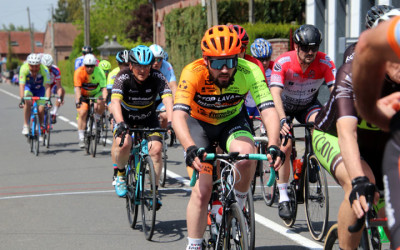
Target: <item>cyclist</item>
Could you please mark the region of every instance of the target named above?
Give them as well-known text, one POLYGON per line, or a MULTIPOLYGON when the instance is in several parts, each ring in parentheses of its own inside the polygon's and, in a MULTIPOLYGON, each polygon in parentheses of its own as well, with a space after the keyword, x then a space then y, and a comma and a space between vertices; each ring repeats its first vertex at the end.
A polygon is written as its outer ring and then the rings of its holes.
MULTIPOLYGON (((122 70, 126 68, 129 68, 129 51, 127 50, 122 50, 124 51, 119 51, 116 55, 116 60, 118 64, 118 67, 114 68, 108 75, 107 80, 107 91, 108 93, 106 101, 109 111, 111 112, 111 94, 112 88, 116 77, 118 73, 122 70)), ((114 173, 113 174, 113 180, 112 185, 115 186, 115 181, 117 174, 117 169, 118 171, 117 164, 113 152, 113 150, 111 150, 111 155, 113 166, 114 173)), ((111 113, 110 114, 111 118, 110 116, 111 127, 113 130, 113 124, 112 113, 111 113)), ((114 145, 114 141, 113 139, 113 143, 114 145)), ((112 148, 114 147, 113 145, 112 148)))
POLYGON ((55 124, 57 120, 56 119, 60 106, 64 104, 64 99, 65 91, 63 87, 61 85, 61 73, 58 67, 52 63, 54 62, 52 56, 49 54, 43 54, 41 58, 41 63, 43 64, 49 69, 51 85, 51 90, 52 94, 56 94, 59 96, 58 97, 52 111, 51 110, 51 115, 52 123, 55 124))
MULTIPOLYGON (((164 61, 165 52, 162 47, 156 44, 153 44, 149 47, 152 52, 155 58, 155 60, 153 64, 153 69, 159 70, 164 76, 167 80, 170 89, 171 89, 173 97, 175 96, 176 88, 177 86, 176 79, 173 68, 171 64, 165 60, 164 61)), ((171 125, 172 124, 167 122, 167 116, 165 112, 159 114, 160 121, 162 129, 163 128, 172 129, 171 125)), ((157 110, 165 110, 165 107, 161 101, 161 100, 158 96, 157 105, 157 110)))
MULTIPOLYGON (((286 117, 296 118, 299 123, 313 122, 317 113, 321 109, 321 105, 317 99, 318 91, 324 80, 331 91, 335 78, 335 66, 333 62, 325 53, 319 52, 319 46, 322 41, 322 34, 315 26, 306 24, 299 27, 294 33, 293 39, 295 44, 295 50, 284 53, 277 58, 274 65, 271 76, 270 89, 279 115, 281 127, 281 135, 286 136, 289 132, 290 126, 287 122, 286 117)), ((287 184, 290 173, 290 162, 286 161, 282 168, 279 171, 280 179, 276 182, 279 190, 279 206, 278 204, 279 216, 283 219, 291 219, 291 211, 287 189, 287 184)), ((292 144, 290 139, 285 147, 282 145, 281 150, 285 152, 287 160, 290 158, 292 144)))
POLYGON ((86 121, 88 113, 89 107, 89 100, 85 99, 85 97, 99 97, 96 102, 94 106, 95 110, 95 114, 94 114, 96 122, 99 122, 100 118, 104 111, 105 107, 104 103, 107 95, 106 85, 106 81, 104 73, 96 64, 97 60, 93 54, 86 54, 83 60, 83 66, 79 67, 75 72, 74 77, 75 101, 78 114, 78 127, 79 147, 81 148, 85 147, 84 137, 84 133, 86 126, 86 121))
MULTIPOLYGON (((75 71, 80 67, 83 65, 83 60, 85 55, 88 54, 93 54, 93 50, 91 46, 83 46, 82 49, 82 56, 79 57, 75 59, 75 64, 74 62, 75 67, 75 71)), ((98 61, 96 58, 96 66, 98 62, 98 61)))
MULTIPOLYGON (((188 244, 187 249, 202 249, 202 239, 207 223, 207 206, 210 199, 212 187, 212 167, 210 163, 201 163, 197 156, 199 148, 205 148, 206 152, 215 152, 214 142, 218 142, 220 147, 226 152, 252 153, 256 152, 250 126, 245 117, 245 112, 242 107, 246 93, 251 90, 260 111, 263 121, 267 128, 270 146, 267 151, 269 161, 275 167, 280 165, 283 154, 279 149, 279 122, 272 98, 267 87, 262 71, 254 64, 238 57, 242 46, 237 34, 234 30, 224 25, 217 25, 206 31, 201 42, 203 57, 186 66, 183 70, 176 94, 173 115, 173 126, 177 136, 185 151, 185 159, 186 165, 200 171, 199 179, 192 191, 187 210, 188 244), (277 153, 271 157, 272 152, 277 153)), ((254 161, 242 161, 235 166, 240 172, 241 180, 235 185, 235 194, 240 207, 244 207, 245 201, 256 166, 254 161)))
POLYGON ((250 46, 252 56, 257 59, 262 63, 265 70, 265 74, 268 82, 269 84, 274 63, 275 62, 271 60, 271 58, 273 51, 272 46, 269 41, 266 40, 262 38, 258 38, 254 40, 255 41, 251 44, 251 48, 250 46))
MULTIPOLYGON (((28 135, 29 131, 29 127, 28 126, 31 113, 31 109, 32 103, 30 100, 25 101, 23 97, 35 96, 38 97, 50 97, 50 77, 49 72, 47 67, 41 64, 41 60, 39 55, 33 53, 28 55, 26 62, 21 67, 19 73, 19 83, 20 95, 21 99, 20 106, 24 108, 24 123, 22 131, 22 135, 28 135)), ((40 100, 36 101, 40 105, 38 109, 40 124, 42 127, 44 120, 44 102, 40 100)), ((39 140, 42 141, 44 137, 40 137, 39 140)))
MULTIPOLYGON (((346 51, 344 55, 345 61, 338 71, 334 88, 327 103, 316 116, 315 123, 315 129, 313 133, 313 145, 314 151, 320 162, 342 187, 345 193, 344 198, 338 212, 338 235, 340 247, 344 249, 355 249, 359 244, 362 232, 354 233, 348 232, 348 227, 355 223, 358 203, 354 201, 355 193, 360 191, 369 182, 376 183, 379 190, 383 190, 382 175, 381 169, 385 143, 388 141, 390 135, 359 117, 354 102, 354 96, 352 82, 352 68, 356 43, 353 43, 346 51)), ((387 65, 386 70, 387 74, 383 82, 381 97, 400 90, 400 79, 396 78, 397 69, 400 65, 387 65)), ((383 5, 378 5, 372 7, 366 14, 366 28, 369 29, 378 18, 388 12, 395 7, 383 5)), ((384 217, 383 208, 379 215, 384 217)))
MULTIPOLYGON (((168 120, 171 121, 172 115, 172 107, 173 103, 171 91, 164 76, 158 71, 153 69, 154 57, 148 46, 140 45, 129 51, 129 68, 121 69, 116 78, 113 86, 111 99, 112 105, 112 112, 115 120, 114 133, 113 153, 118 165, 118 170, 115 188, 117 195, 122 196, 126 196, 125 166, 128 161, 132 144, 132 139, 130 135, 125 133, 130 127, 144 127, 155 128, 159 127, 159 121, 156 114, 155 99, 159 93, 165 105, 168 116, 168 120), (125 140, 123 146, 119 147, 121 136, 125 136, 125 140)), ((162 170, 162 135, 159 133, 154 133, 148 136, 148 142, 149 154, 153 162, 156 175, 156 189, 158 194, 158 186, 160 174, 162 170)), ((157 193, 157 209, 161 208, 162 204, 157 193)))
MULTIPOLYGON (((398 195, 400 179, 400 169, 399 165, 400 145, 399 134, 400 130, 398 106, 400 97, 400 93, 396 92, 381 99, 380 93, 384 85, 385 74, 387 65, 394 65, 394 69, 398 72, 400 60, 400 46, 398 36, 398 31, 400 28, 400 17, 393 17, 390 21, 382 22, 374 28, 364 31, 360 36, 355 52, 356 55, 353 64, 353 81, 354 91, 357 98, 356 103, 360 115, 369 122, 379 127, 385 131, 390 131, 391 135, 385 149, 383 165, 383 179, 385 190, 386 214, 391 237, 391 245, 392 249, 400 249, 400 200, 398 195)), ((365 205, 356 212, 358 219, 363 214, 362 210, 366 210, 365 205)), ((394 78, 398 79, 398 73, 394 78)), ((359 200, 363 202, 363 196, 359 200)))
POLYGON ((110 71, 111 69, 111 63, 109 61, 105 60, 101 60, 98 65, 100 69, 102 69, 105 75, 106 80, 107 79, 110 71))

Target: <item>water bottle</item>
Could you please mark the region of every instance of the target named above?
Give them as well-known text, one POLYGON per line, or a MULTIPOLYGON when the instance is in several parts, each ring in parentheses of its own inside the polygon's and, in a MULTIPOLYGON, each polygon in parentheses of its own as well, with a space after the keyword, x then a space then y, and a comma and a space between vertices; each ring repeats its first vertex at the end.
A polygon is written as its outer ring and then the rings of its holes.
POLYGON ((211 212, 211 216, 212 214, 213 218, 217 218, 216 217, 218 213, 218 211, 222 206, 222 205, 221 201, 217 200, 216 200, 212 202, 211 212))
POLYGON ((304 159, 296 159, 294 160, 293 161, 293 171, 294 179, 297 180, 300 178, 302 170, 303 160, 304 159))
POLYGON ((215 216, 216 220, 216 223, 219 225, 221 223, 222 219, 223 207, 221 206, 218 210, 217 214, 216 212, 216 218, 215 216))

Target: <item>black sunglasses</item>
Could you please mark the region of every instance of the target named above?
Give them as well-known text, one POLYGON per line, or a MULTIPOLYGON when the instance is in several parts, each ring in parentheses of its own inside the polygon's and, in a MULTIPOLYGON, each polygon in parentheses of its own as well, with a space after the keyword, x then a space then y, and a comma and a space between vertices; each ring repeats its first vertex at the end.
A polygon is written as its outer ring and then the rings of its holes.
POLYGON ((162 58, 155 58, 155 59, 156 62, 160 62, 164 59, 162 58))
POLYGON ((271 57, 268 57, 264 58, 255 58, 262 62, 265 61, 270 61, 271 59, 271 57))
POLYGON ((96 66, 94 65, 85 65, 85 67, 90 68, 94 68, 96 66))
POLYGON ((317 45, 301 45, 300 48, 302 51, 307 53, 308 52, 311 50, 313 52, 317 52, 319 48, 319 46, 317 45))
POLYGON ((232 58, 220 59, 209 59, 210 65, 211 68, 215 69, 220 70, 225 66, 229 69, 235 68, 237 66, 238 62, 238 58, 236 57, 232 58))

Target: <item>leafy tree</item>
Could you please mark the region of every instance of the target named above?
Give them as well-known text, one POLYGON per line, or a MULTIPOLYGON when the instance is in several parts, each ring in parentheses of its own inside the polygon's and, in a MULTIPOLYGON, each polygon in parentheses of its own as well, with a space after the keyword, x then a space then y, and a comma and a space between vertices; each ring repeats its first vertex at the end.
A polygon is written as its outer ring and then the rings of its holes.
POLYGON ((152 4, 144 4, 139 6, 139 8, 133 11, 131 16, 133 17, 126 27, 127 37, 135 41, 136 41, 140 38, 143 42, 149 42, 153 41, 153 35, 152 4))
POLYGON ((4 24, 2 25, 3 29, 3 30, 8 31, 26 31, 30 29, 26 28, 22 27, 24 26, 20 26, 16 27, 14 24, 10 23, 7 28, 6 24, 5 26, 4 24))
POLYGON ((82 21, 83 19, 83 4, 82 0, 58 0, 57 7, 53 16, 55 22, 73 22, 82 21))

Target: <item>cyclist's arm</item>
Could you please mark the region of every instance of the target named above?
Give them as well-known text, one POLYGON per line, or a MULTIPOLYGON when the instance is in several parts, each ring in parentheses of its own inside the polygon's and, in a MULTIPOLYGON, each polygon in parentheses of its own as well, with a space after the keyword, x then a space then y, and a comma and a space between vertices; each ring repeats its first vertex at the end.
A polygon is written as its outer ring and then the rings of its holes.
POLYGON ((46 84, 45 85, 45 96, 49 98, 50 98, 51 94, 51 90, 50 86, 52 85, 46 84))
POLYGON ((24 92, 25 84, 24 83, 20 83, 19 86, 20 99, 21 98, 25 97, 24 96, 24 92))
POLYGON ((167 115, 167 121, 170 122, 172 121, 172 114, 173 104, 173 100, 172 96, 167 96, 163 98, 162 101, 165 106, 167 115))
POLYGON ((111 101, 111 112, 113 115, 113 119, 114 117, 115 121, 117 124, 123 121, 124 121, 122 113, 121 104, 121 99, 117 98, 112 98, 111 101))
POLYGON ((168 85, 172 92, 172 96, 175 97, 175 95, 177 87, 177 82, 175 81, 170 81, 172 82, 168 82, 168 85))
POLYGON ((25 64, 21 66, 19 74, 19 87, 20 97, 23 98, 24 96, 24 92, 26 80, 27 73, 29 72, 29 67, 28 70, 25 64))
POLYGON ((358 109, 362 117, 386 131, 389 131, 389 123, 394 111, 389 107, 375 105, 380 95, 385 73, 385 65, 386 61, 392 61, 400 63, 400 52, 399 45, 395 44, 394 29, 396 24, 400 24, 400 18, 393 18, 391 21, 383 22, 375 28, 367 30, 360 35, 359 41, 356 47, 355 58, 353 64, 353 83, 355 95, 357 96, 356 101, 358 109), (388 38, 391 42, 390 44, 388 38))
POLYGON ((81 95, 81 87, 77 87, 76 85, 75 90, 75 103, 79 103, 81 95))
MULTIPOLYGON (((275 86, 271 86, 270 89, 274 102, 276 110, 278 114, 279 120, 280 122, 282 119, 286 119, 286 114, 285 114, 283 102, 281 96, 283 90, 281 87, 275 86)), ((284 132, 284 136, 285 134, 289 133, 290 129, 289 125, 286 122, 281 129, 281 132, 284 132)))

